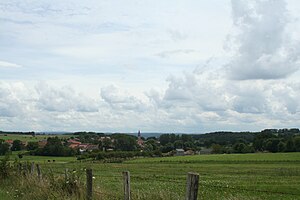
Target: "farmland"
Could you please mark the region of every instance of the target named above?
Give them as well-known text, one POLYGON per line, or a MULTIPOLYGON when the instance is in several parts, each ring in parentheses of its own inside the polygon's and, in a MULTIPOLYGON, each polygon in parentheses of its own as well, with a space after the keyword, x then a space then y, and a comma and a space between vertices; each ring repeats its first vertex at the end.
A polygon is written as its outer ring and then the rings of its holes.
POLYGON ((0 139, 7 140, 17 140, 31 142, 38 142, 39 140, 43 140, 48 138, 49 137, 56 137, 56 136, 60 138, 68 138, 74 135, 65 135, 61 134, 55 135, 36 135, 34 138, 32 135, 18 134, 0 134, 0 139))
MULTIPOLYGON (((121 171, 128 170, 131 174, 131 179, 132 195, 133 199, 184 199, 186 176, 187 172, 193 171, 200 174, 199 199, 300 199, 300 153, 280 153, 274 154, 270 153, 260 154, 242 154, 220 155, 205 155, 159 158, 143 158, 126 161, 122 163, 80 162, 70 158, 63 158, 59 159, 54 163, 46 164, 40 157, 36 157, 35 161, 40 163, 45 174, 51 169, 56 174, 62 174, 65 168, 79 170, 85 167, 91 167, 94 171, 95 178, 94 183, 96 193, 100 195, 103 199, 122 199, 122 180, 121 171)), ((25 160, 34 159, 35 157, 24 156, 25 160)))
MULTIPOLYGON (((199 192, 199 199, 228 199, 232 200, 241 199, 300 199, 300 153, 259 153, 237 154, 216 154, 187 156, 159 157, 151 158, 141 157, 133 159, 122 160, 122 158, 112 159, 111 157, 96 161, 92 159, 96 157, 86 157, 82 160, 77 160, 75 156, 69 157, 45 156, 31 156, 28 152, 23 149, 23 151, 11 151, 10 161, 31 162, 39 163, 41 167, 43 175, 51 177, 53 175, 62 179, 64 183, 63 175, 66 168, 80 177, 78 181, 85 182, 85 178, 83 169, 89 167, 93 169, 94 181, 94 195, 102 199, 122 199, 123 192, 122 183, 122 171, 130 171, 131 175, 131 185, 132 199, 184 199, 185 194, 186 178, 188 172, 194 172, 199 173, 200 177, 199 192), (20 154, 24 155, 19 158, 20 154)), ((38 141, 49 137, 49 135, 38 135, 34 137, 30 135, 18 135, 10 134, 8 135, 0 135, 0 138, 7 140, 38 141)), ((16 186, 8 182, 1 185, 0 195, 5 196, 15 193, 16 186)), ((39 188, 39 183, 29 183, 25 182, 17 187, 18 191, 29 195, 28 188, 21 188, 25 185, 34 184, 39 188)), ((45 186, 38 191, 45 191, 50 192, 57 200, 61 193, 53 190, 45 186)), ((42 192, 26 199, 24 195, 24 200, 44 198, 41 195, 46 192, 42 192)), ((86 137, 81 137, 86 143, 86 139, 98 135, 92 134, 85 134, 86 137)), ((61 135, 58 137, 70 137, 73 135, 61 135)), ((120 153, 120 150, 115 148, 114 153, 120 153)), ((35 190, 31 190, 30 195, 34 194, 35 190)), ((14 182, 23 180, 9 180, 14 182)), ((90 155, 87 151, 84 155, 90 155)), ((59 140, 58 144, 62 145, 59 140)), ((46 181, 46 185, 50 183, 46 181)), ((84 189, 84 186, 79 186, 84 189)))

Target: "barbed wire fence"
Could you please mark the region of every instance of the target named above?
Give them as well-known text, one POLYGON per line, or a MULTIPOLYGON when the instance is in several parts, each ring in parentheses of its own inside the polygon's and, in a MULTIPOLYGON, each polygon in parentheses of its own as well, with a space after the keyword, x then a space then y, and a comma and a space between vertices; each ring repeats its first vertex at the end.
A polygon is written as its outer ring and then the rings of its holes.
MULTIPOLYGON (((196 200, 198 197, 198 190, 203 187, 210 188, 224 189, 228 190, 239 191, 245 191, 253 193, 263 193, 277 195, 284 195, 299 196, 299 194, 291 192, 271 191, 270 190, 256 189, 234 186, 212 183, 208 183, 207 181, 203 181, 199 180, 199 174, 195 173, 189 172, 186 179, 186 183, 180 180, 175 180, 167 178, 163 178, 158 176, 152 177, 143 177, 146 179, 158 181, 168 184, 172 183, 178 186, 183 187, 185 186, 185 200, 196 200)), ((101 196, 110 196, 111 199, 118 199, 122 198, 126 200, 130 200, 132 192, 131 189, 131 175, 129 171, 124 171, 118 176, 108 176, 106 177, 117 178, 121 181, 120 186, 123 185, 123 194, 118 193, 114 192, 108 192, 94 186, 94 179, 100 179, 104 176, 92 172, 97 172, 97 170, 93 171, 93 169, 88 167, 89 168, 81 168, 80 173, 82 182, 85 187, 86 200, 92 200, 94 195, 101 198, 101 196)), ((76 172, 77 173, 78 169, 72 169, 70 170, 66 168, 54 168, 49 166, 44 168, 39 164, 35 164, 34 162, 23 162, 17 164, 16 174, 26 176, 36 176, 40 180, 49 176, 57 176, 64 177, 66 182, 70 179, 69 174, 76 172)), ((133 173, 133 177, 136 178, 134 175, 133 173)))

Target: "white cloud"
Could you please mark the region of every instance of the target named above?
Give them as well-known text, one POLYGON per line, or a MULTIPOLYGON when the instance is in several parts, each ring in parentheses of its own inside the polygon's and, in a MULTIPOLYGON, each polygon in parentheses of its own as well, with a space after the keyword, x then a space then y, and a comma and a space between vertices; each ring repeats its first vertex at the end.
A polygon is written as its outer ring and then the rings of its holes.
POLYGON ((27 92, 29 92, 30 91, 26 89, 23 84, 19 82, 11 84, 6 83, 1 81, 0 84, 0 117, 18 117, 23 116, 23 115, 27 110, 28 106, 27 105, 29 98, 27 92))
POLYGON ((82 112, 98 112, 98 106, 97 101, 77 93, 71 88, 70 87, 56 88, 51 87, 45 83, 41 83, 36 86, 36 90, 38 95, 37 99, 37 103, 38 107, 42 109, 47 111, 60 112, 65 112, 73 110, 73 111, 82 112))
POLYGON ((228 65, 230 78, 242 80, 249 79, 272 79, 285 78, 299 69, 300 65, 299 55, 300 49, 297 41, 290 41, 291 33, 285 29, 289 22, 288 10, 284 0, 273 1, 271 0, 265 1, 232 1, 232 17, 234 25, 238 28, 238 33, 231 36, 234 43, 229 43, 230 46, 235 44, 236 48, 232 59, 228 65))
POLYGON ((299 2, 289 0, 287 6, 283 0, 273 1, 226 1, 145 1, 141 2, 121 1, 117 3, 110 1, 39 1, 31 2, 25 1, 3 0, 0 4, 0 39, 0 49, 1 53, 0 70, 0 113, 1 129, 30 130, 69 130, 122 131, 126 132, 140 129, 148 131, 200 132, 219 130, 256 130, 268 127, 299 126, 300 117, 298 100, 300 92, 299 75, 299 21, 295 20, 299 15, 299 2), (223 49, 224 39, 230 51, 223 49), (20 70, 11 70, 22 66, 20 70), (230 18, 230 7, 233 13, 230 18), (232 22, 234 26, 230 33, 232 22))
POLYGON ((132 95, 125 91, 113 85, 108 86, 104 87, 101 90, 101 96, 103 100, 109 104, 112 107, 113 111, 114 109, 117 113, 119 109, 121 111, 124 110, 131 110, 135 112, 145 111, 146 110, 148 106, 146 101, 136 96, 132 95))
POLYGON ((9 62, 3 61, 0 60, 0 69, 1 67, 8 68, 19 68, 23 66, 21 65, 9 62))

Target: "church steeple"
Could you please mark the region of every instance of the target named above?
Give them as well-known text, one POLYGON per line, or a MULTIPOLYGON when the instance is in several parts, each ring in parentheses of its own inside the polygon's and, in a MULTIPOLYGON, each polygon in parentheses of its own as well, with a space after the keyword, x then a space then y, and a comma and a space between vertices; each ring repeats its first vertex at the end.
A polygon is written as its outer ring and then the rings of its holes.
POLYGON ((140 129, 138 132, 138 138, 137 142, 139 146, 143 147, 144 145, 144 141, 142 139, 140 129))

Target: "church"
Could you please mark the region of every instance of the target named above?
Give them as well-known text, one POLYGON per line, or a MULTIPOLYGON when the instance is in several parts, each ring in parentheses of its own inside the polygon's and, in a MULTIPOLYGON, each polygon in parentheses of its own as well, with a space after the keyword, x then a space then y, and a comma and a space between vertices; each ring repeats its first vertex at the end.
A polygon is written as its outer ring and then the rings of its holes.
POLYGON ((140 147, 144 147, 144 142, 141 137, 141 133, 139 129, 138 134, 138 138, 137 143, 140 147))

